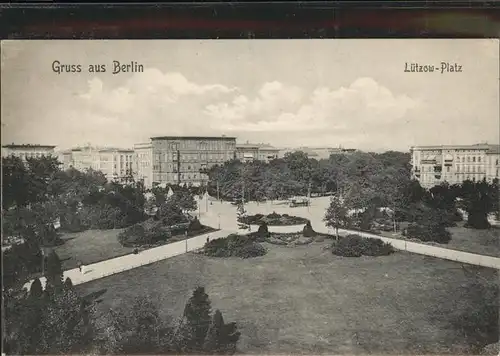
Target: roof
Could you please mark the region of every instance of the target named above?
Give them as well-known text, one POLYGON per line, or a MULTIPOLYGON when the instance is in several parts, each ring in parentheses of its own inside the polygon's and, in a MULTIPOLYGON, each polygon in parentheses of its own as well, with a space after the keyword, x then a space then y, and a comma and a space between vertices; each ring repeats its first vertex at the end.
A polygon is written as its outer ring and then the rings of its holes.
POLYGON ((57 146, 53 145, 49 145, 31 144, 17 144, 11 143, 13 144, 2 145, 2 147, 7 148, 44 148, 53 149, 57 146))
POLYGON ((500 154, 500 145, 490 145, 490 147, 488 151, 487 150, 487 154, 500 154))
POLYGON ((152 137, 149 139, 154 140, 229 140, 236 140, 236 137, 222 136, 159 136, 155 137, 152 137))
POLYGON ((77 147, 69 150, 69 151, 74 152, 78 152, 86 149, 90 149, 94 151, 101 152, 114 152, 118 151, 123 152, 133 152, 133 149, 128 148, 108 147, 98 147, 87 146, 83 147, 77 147))
POLYGON ((448 149, 451 150, 455 149, 466 150, 489 150, 496 147, 497 150, 499 146, 500 145, 493 145, 482 143, 484 144, 462 145, 441 145, 419 146, 415 146, 411 147, 411 150, 444 150, 448 149))
POLYGON ((237 150, 239 148, 251 148, 255 149, 268 150, 279 151, 280 149, 273 146, 269 144, 257 143, 237 143, 236 146, 237 150))

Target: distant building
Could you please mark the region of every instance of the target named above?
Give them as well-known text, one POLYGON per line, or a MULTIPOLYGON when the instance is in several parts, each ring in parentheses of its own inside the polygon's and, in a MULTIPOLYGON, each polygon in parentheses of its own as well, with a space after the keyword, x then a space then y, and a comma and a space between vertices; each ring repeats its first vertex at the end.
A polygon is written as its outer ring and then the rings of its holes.
POLYGON ((333 154, 347 154, 351 153, 356 152, 356 149, 347 149, 339 147, 340 148, 324 147, 301 147, 297 148, 288 148, 280 150, 279 157, 284 157, 288 153, 300 151, 305 153, 309 158, 313 158, 319 160, 323 159, 327 159, 333 154))
POLYGON ((82 171, 91 169, 102 172, 109 181, 114 180, 123 180, 133 175, 134 161, 134 151, 130 149, 107 147, 95 147, 88 145, 87 146, 75 148, 62 152, 61 155, 63 163, 65 169, 72 168, 82 171))
POLYGON ((134 171, 136 180, 142 180, 145 187, 152 187, 153 177, 153 152, 152 148, 153 146, 151 142, 147 143, 139 143, 134 145, 134 155, 135 167, 134 171))
POLYGON ((3 145, 2 148, 2 157, 6 157, 12 155, 20 158, 23 160, 30 158, 50 157, 56 157, 54 150, 56 146, 52 145, 25 144, 24 144, 13 144, 3 145))
POLYGON ((236 158, 243 162, 250 162, 258 160, 268 162, 274 159, 278 158, 279 152, 280 150, 268 144, 253 144, 248 142, 243 144, 236 144, 236 158))
POLYGON ((152 137, 150 143, 139 144, 134 147, 137 171, 136 175, 143 180, 146 187, 150 188, 157 185, 174 184, 190 184, 196 186, 206 184, 208 180, 206 170, 217 164, 222 164, 227 161, 235 158, 236 144, 236 138, 223 136, 218 137, 208 136, 164 136, 160 137, 152 137))
POLYGON ((477 181, 485 179, 490 182, 494 179, 499 177, 499 169, 500 149, 499 145, 478 144, 474 145, 438 146, 417 146, 410 149, 411 154, 412 174, 413 178, 417 179, 423 187, 430 188, 445 181, 451 184, 461 183, 466 180, 477 181))

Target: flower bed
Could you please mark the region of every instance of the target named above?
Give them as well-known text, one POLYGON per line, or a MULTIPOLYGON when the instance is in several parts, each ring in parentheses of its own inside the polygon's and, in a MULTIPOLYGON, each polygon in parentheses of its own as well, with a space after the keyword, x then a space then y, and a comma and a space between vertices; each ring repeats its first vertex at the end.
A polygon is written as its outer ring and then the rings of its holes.
POLYGON ((269 226, 286 226, 306 224, 308 221, 308 219, 300 217, 295 216, 291 216, 287 214, 282 214, 272 213, 268 215, 258 214, 246 216, 239 218, 239 222, 246 224, 253 225, 259 225, 265 222, 269 226))

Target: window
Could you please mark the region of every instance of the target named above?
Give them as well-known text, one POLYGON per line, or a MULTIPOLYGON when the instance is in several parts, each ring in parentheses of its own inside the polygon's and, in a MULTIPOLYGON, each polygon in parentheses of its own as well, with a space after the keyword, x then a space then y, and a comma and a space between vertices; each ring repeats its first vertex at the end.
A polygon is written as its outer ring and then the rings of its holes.
POLYGON ((476 157, 471 158, 473 159, 473 162, 476 162, 476 157))
POLYGON ((465 157, 462 157, 462 163, 466 162, 465 161, 465 157))
POLYGON ((470 162, 470 156, 467 157, 467 162, 470 162))
POLYGON ((474 169, 477 167, 473 166, 472 169, 472 173, 475 173, 476 170, 474 169))
POLYGON ((460 166, 457 166, 457 172, 460 172, 460 166))
POLYGON ((481 157, 478 157, 478 162, 481 162, 481 157))
POLYGON ((447 172, 450 172, 450 167, 448 166, 447 168, 447 172))

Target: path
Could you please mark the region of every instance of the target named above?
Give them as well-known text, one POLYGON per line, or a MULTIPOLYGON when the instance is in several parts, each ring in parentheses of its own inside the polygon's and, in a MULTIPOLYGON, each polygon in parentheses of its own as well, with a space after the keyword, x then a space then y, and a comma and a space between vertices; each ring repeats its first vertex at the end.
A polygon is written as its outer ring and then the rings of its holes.
MULTIPOLYGON (((203 247, 206 242, 207 236, 211 239, 225 237, 232 232, 221 230, 194 237, 186 240, 176 242, 142 251, 137 254, 131 254, 110 259, 93 264, 84 266, 85 274, 81 273, 78 268, 64 271, 64 280, 68 277, 72 280, 73 286, 112 275, 156 262, 186 253, 188 251, 194 251, 203 247)), ((24 286, 29 290, 33 281, 29 281, 24 286)), ((40 280, 44 288, 46 280, 44 276, 40 280)))
MULTIPOLYGON (((236 218, 236 207, 228 203, 214 202, 208 205, 203 200, 200 204, 199 215, 201 223, 213 227, 219 227, 221 230, 187 239, 187 250, 185 240, 142 251, 136 255, 132 254, 114 258, 93 264, 85 266, 85 274, 81 273, 78 268, 64 271, 64 279, 69 277, 75 285, 102 278, 156 262, 202 248, 208 236, 211 239, 225 237, 230 234, 243 231, 238 229, 236 218)), ((390 238, 364 232, 345 230, 338 230, 343 234, 351 233, 370 238, 377 238, 392 244, 394 248, 414 253, 475 265, 500 269, 500 258, 470 253, 438 247, 397 239, 390 238)), ((282 202, 248 203, 245 208, 249 214, 263 213, 268 214, 273 212, 298 216, 306 218, 310 220, 314 229, 319 233, 333 233, 324 223, 322 219, 329 202, 328 196, 321 198, 313 199, 313 205, 309 207, 303 207, 291 208, 282 202)), ((271 231, 280 232, 293 232, 294 227, 273 227, 271 231)), ((24 285, 29 291, 32 280, 24 285)), ((45 287, 45 276, 39 279, 45 287)), ((301 226, 297 226, 297 231, 301 230, 301 226)))
MULTIPOLYGON (((376 238, 389 243, 396 249, 429 256, 470 264, 498 269, 500 269, 500 258, 496 257, 477 254, 440 247, 399 239, 385 237, 370 233, 348 230, 339 230, 343 235, 348 234, 356 234, 365 237, 372 238, 376 238)), ((291 208, 285 204, 275 203, 270 202, 258 204, 252 202, 245 205, 248 214, 268 214, 273 212, 298 216, 306 218, 310 220, 313 227, 316 232, 332 234, 332 230, 327 227, 323 220, 324 213, 329 203, 329 197, 313 198, 311 207, 303 207, 291 208)), ((204 214, 201 215, 201 222, 206 225, 213 226, 220 223, 221 228, 230 231, 237 231, 236 224, 236 208, 228 203, 215 202, 207 207, 202 204, 204 214)), ((280 232, 291 232, 292 227, 272 227, 271 231, 280 232)), ((295 231, 300 231, 302 227, 298 227, 295 231)))

